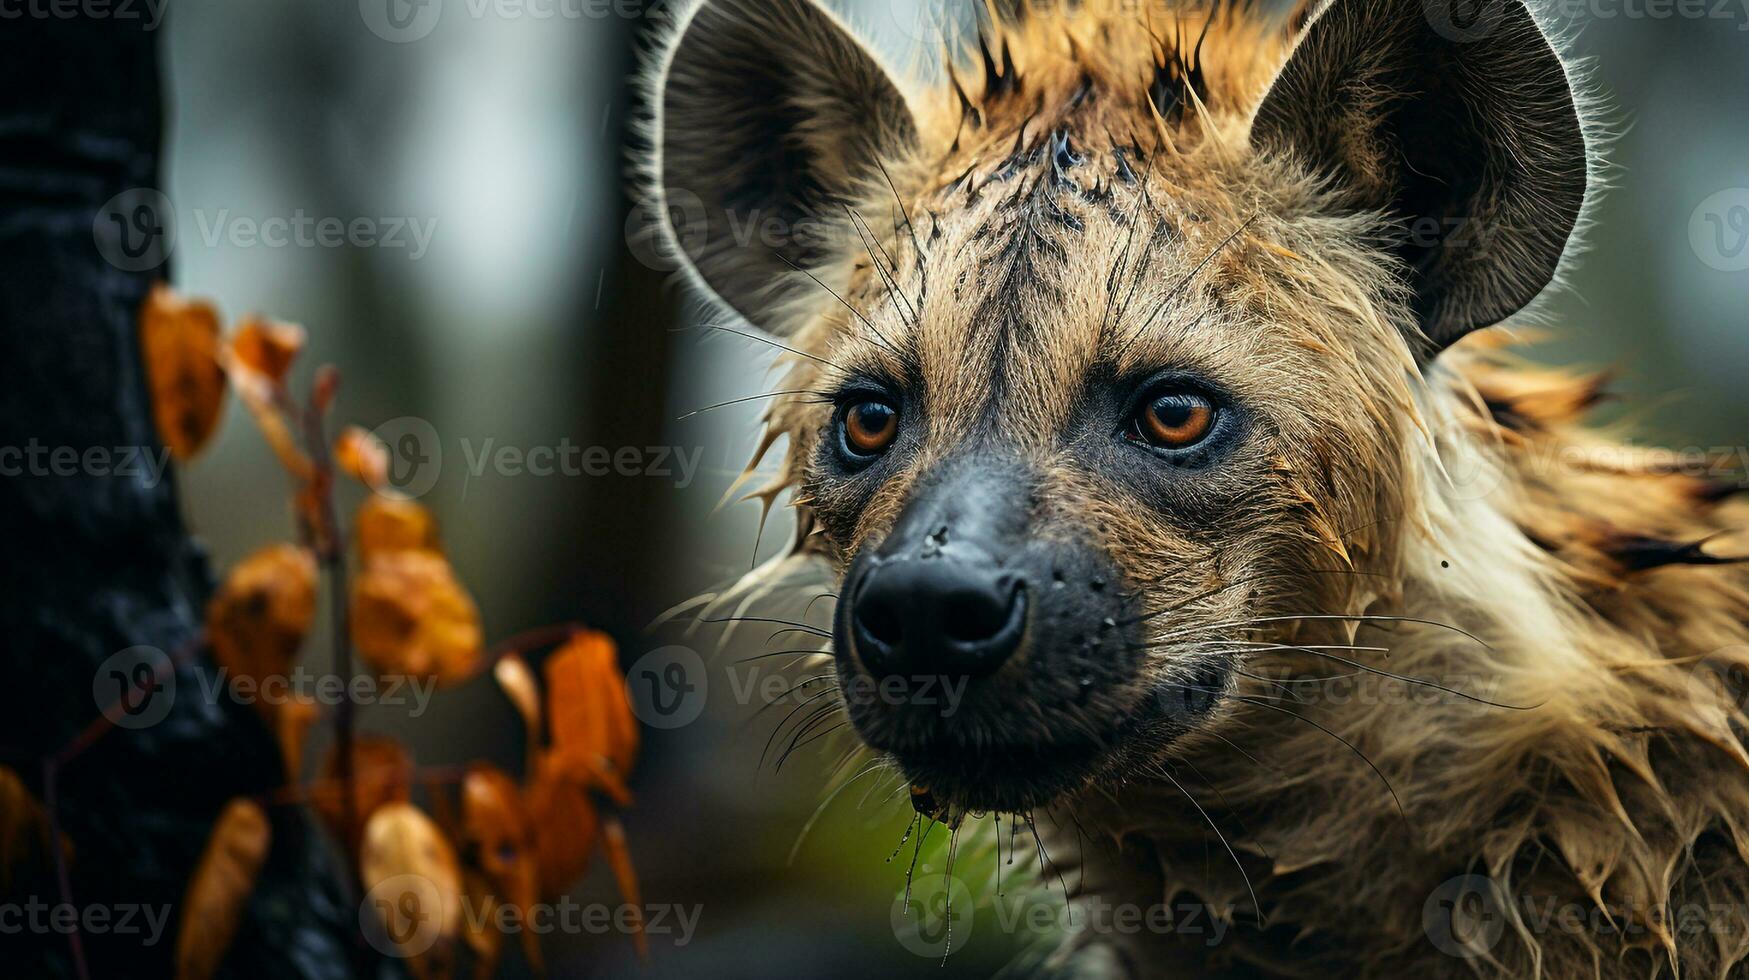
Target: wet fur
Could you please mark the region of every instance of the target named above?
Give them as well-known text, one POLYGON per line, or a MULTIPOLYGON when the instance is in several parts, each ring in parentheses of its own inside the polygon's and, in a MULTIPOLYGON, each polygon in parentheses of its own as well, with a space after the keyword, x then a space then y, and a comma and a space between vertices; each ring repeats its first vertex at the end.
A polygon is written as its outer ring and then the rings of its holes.
MULTIPOLYGON (((1114 843, 1085 869, 1087 889, 1142 903, 1192 896, 1240 923, 1214 951, 1160 937, 1081 937, 1103 948, 1063 951, 1055 966, 1099 975, 1633 977, 1737 977, 1749 962, 1749 767, 1742 679, 1749 665, 1749 569, 1718 558, 1749 553, 1745 509, 1730 493, 1742 477, 1672 472, 1582 423, 1601 391, 1600 379, 1527 367, 1482 333, 1431 360, 1406 313, 1402 274, 1376 244, 1383 217, 1343 208, 1341 188, 1245 142, 1255 106, 1291 49, 1305 12, 1277 22, 1240 5, 1191 10, 1086 4, 995 19, 939 85, 908 83, 915 133, 895 125, 880 174, 852 173, 855 247, 806 264, 821 281, 758 272, 793 348, 778 389, 823 393, 861 372, 907 378, 923 397, 906 415, 923 423, 893 475, 877 483, 835 479, 819 462, 832 407, 812 393, 775 399, 767 418, 770 441, 789 438, 780 478, 755 492, 767 505, 791 490, 800 528, 794 552, 740 586, 722 608, 739 609, 767 583, 818 562, 838 574, 894 521, 918 476, 949 455, 987 446, 1018 454, 1045 475, 1032 504, 1040 532, 1093 538, 1118 562, 1157 643, 1147 676, 1109 704, 1197 676, 1198 658, 1232 657, 1243 666, 1216 717, 1176 741, 1115 746, 1088 787, 1048 810, 1114 843), (1245 445, 1174 510, 1088 465, 1057 437, 1075 419, 1086 380, 1157 364, 1183 365, 1216 379, 1253 412, 1245 445), (1430 943, 1423 909, 1445 881, 1485 874, 1507 895, 1505 936, 1483 957, 1451 957, 1430 943), (1487 698, 1494 706, 1406 683, 1385 703, 1331 703, 1293 680, 1357 672, 1306 650, 1336 643, 1389 649, 1339 655, 1487 698), (1620 930, 1533 931, 1522 912, 1551 902, 1601 908, 1620 930), (1671 909, 1699 904, 1709 911, 1698 929, 1669 921, 1671 909)), ((658 58, 657 93, 673 67, 658 58)))

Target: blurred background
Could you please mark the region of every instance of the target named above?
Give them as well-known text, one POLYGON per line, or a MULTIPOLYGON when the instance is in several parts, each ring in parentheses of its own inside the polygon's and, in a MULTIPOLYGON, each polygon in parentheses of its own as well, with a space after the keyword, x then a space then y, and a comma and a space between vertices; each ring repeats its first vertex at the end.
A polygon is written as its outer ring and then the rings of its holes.
MULTIPOLYGON (((695 722, 647 731, 628 828, 647 900, 703 908, 692 942, 654 935, 650 977, 883 976, 925 968, 942 977, 989 976, 1025 942, 983 913, 957 936, 950 958, 921 957, 898 937, 891 917, 911 848, 889 863, 911 813, 893 778, 874 773, 834 799, 790 857, 847 745, 827 737, 801 750, 777 772, 761 750, 788 708, 736 693, 779 673, 782 657, 737 665, 735 657, 802 646, 763 627, 721 654, 713 630, 650 625, 668 607, 723 586, 788 544, 788 517, 776 510, 756 546, 757 503, 717 507, 757 444, 759 401, 681 416, 765 390, 771 349, 731 335, 697 331, 699 308, 656 254, 635 244, 627 165, 640 51, 675 11, 667 0, 427 0, 426 4, 179 1, 162 26, 169 98, 168 193, 177 221, 173 279, 184 292, 214 299, 230 319, 254 310, 307 326, 311 343, 301 371, 333 361, 345 377, 339 416, 383 433, 396 455, 396 480, 439 514, 454 565, 479 602, 491 640, 544 624, 581 620, 615 635, 627 665, 667 666, 697 651, 708 683, 695 722), (236 229, 299 216, 375 222, 376 244, 274 246, 236 229), (499 465, 502 448, 579 454, 591 446, 624 456, 607 476, 499 465)), ((1536 356, 1622 368, 1618 384, 1646 441, 1682 448, 1740 445, 1749 429, 1749 137, 1741 97, 1749 88, 1749 2, 1685 18, 1677 6, 1592 0, 1564 5, 1574 52, 1589 59, 1614 138, 1589 253, 1548 308, 1559 333, 1536 356)), ((234 399, 215 447, 182 474, 185 517, 221 567, 292 532, 284 477, 234 399)), ((405 740, 423 766, 490 758, 516 771, 521 754, 519 720, 488 678, 439 695, 423 714, 382 705, 364 710, 361 726, 405 740)), ((834 4, 897 64, 942 12, 925 0, 842 0, 834 4)), ((548 937, 545 946, 555 976, 637 975, 628 939, 611 934, 548 937)), ((580 901, 614 901, 611 877, 598 865, 575 891, 580 901)), ((962 878, 981 882, 996 869, 989 853, 960 854, 962 878)), ((829 622, 829 602, 776 614, 829 622)), ((305 665, 327 670, 329 651, 313 643, 305 665)), ((944 855, 935 839, 922 864, 939 871, 944 855)))

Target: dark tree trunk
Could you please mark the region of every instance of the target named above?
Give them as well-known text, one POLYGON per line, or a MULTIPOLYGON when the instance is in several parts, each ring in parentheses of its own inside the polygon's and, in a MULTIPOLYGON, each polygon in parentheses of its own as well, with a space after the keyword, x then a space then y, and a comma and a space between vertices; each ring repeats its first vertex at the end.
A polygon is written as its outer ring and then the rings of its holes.
MULTIPOLYGON (((78 937, 91 979, 170 976, 184 888, 218 810, 230 797, 268 793, 285 780, 274 740, 250 708, 204 695, 214 679, 212 662, 195 645, 211 578, 204 557, 183 530, 174 483, 128 460, 164 453, 153 427, 137 344, 136 313, 149 287, 167 268, 138 269, 129 252, 172 215, 137 210, 148 198, 127 199, 119 226, 106 203, 129 189, 159 187, 160 89, 154 34, 114 3, 104 19, 13 18, 0 23, 0 547, 4 553, 0 592, 0 757, 40 798, 54 791, 62 831, 71 844, 70 895, 86 926, 78 937), (61 767, 50 788, 43 761, 76 737, 119 691, 104 662, 120 651, 144 645, 185 659, 130 724, 168 710, 154 723, 115 729, 61 767), (150 936, 147 913, 164 918, 162 935, 150 936)), ((358 906, 325 844, 299 809, 273 807, 273 849, 223 972, 250 980, 353 976, 400 972, 359 944, 358 906)), ((45 910, 33 921, 28 910, 59 905, 63 893, 51 865, 21 867, 0 902, 13 905, 24 931, 0 930, 0 975, 75 977, 74 942, 45 910)))

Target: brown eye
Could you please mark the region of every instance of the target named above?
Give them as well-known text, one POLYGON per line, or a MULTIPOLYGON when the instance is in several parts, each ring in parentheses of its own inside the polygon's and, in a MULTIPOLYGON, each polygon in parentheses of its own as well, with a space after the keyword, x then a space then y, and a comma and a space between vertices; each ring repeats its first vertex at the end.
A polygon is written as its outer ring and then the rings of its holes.
POLYGON ((898 412, 885 403, 877 401, 864 401, 852 405, 845 411, 842 427, 845 446, 853 454, 860 457, 871 457, 879 455, 891 446, 898 430, 898 412))
POLYGON ((1180 450, 1190 448, 1207 438, 1214 426, 1217 411, 1210 399, 1194 393, 1178 391, 1156 396, 1142 407, 1134 424, 1134 437, 1150 445, 1169 450, 1180 450))

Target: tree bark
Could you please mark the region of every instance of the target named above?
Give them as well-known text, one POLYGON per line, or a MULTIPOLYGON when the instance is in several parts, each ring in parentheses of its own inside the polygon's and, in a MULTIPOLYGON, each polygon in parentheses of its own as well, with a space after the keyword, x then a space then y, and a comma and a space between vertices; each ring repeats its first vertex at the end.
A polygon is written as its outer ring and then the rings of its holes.
MULTIPOLYGON (((138 194, 117 215, 107 201, 132 188, 158 188, 162 117, 155 36, 144 16, 123 17, 120 4, 76 6, 85 16, 63 19, 61 4, 15 7, 30 14, 0 23, 0 538, 5 552, 0 592, 0 763, 14 768, 39 799, 54 793, 59 827, 71 845, 68 890, 83 925, 71 936, 46 909, 62 903, 63 886, 47 862, 27 862, 9 882, 0 902, 17 905, 23 932, 0 934, 0 971, 10 976, 78 977, 77 945, 90 978, 171 976, 184 889, 219 809, 234 796, 267 794, 285 782, 276 742, 250 708, 209 694, 216 669, 199 644, 199 624, 212 581, 204 555, 183 530, 174 480, 140 461, 166 459, 152 421, 137 342, 137 311, 150 286, 167 268, 142 268, 116 246, 144 244, 153 222, 173 223, 173 215, 138 211, 138 194), (166 699, 167 712, 153 724, 117 727, 60 766, 50 787, 44 764, 91 723, 118 689, 105 664, 118 652, 144 645, 185 660, 150 697, 166 699)), ((274 805, 272 850, 222 972, 249 980, 401 975, 400 967, 361 945, 357 900, 326 843, 300 808, 274 805)), ((143 701, 145 718, 161 706, 143 701)))

